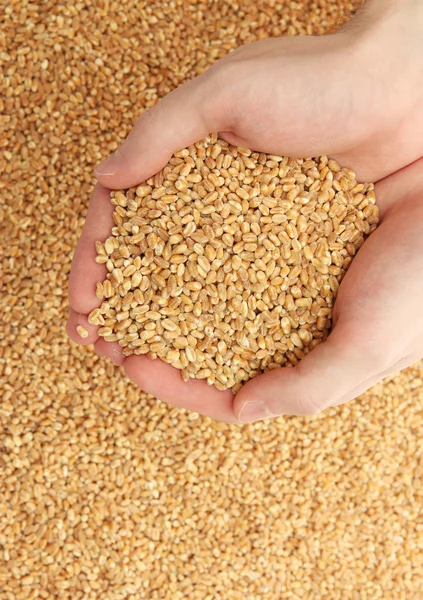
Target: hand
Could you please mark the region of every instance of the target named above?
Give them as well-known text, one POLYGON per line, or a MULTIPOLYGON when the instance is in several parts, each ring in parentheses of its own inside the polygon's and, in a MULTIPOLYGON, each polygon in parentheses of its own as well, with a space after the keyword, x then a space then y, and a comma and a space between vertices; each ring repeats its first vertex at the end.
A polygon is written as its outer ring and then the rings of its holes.
POLYGON ((423 290, 418 275, 422 267, 423 181, 421 161, 399 171, 423 155, 422 138, 423 120, 420 109, 423 93, 421 66, 409 60, 421 38, 420 30, 405 9, 394 18, 388 9, 370 32, 365 26, 360 34, 354 29, 321 38, 304 37, 266 40, 237 49, 198 78, 172 92, 157 105, 142 115, 120 150, 97 169, 98 182, 91 200, 87 219, 72 265, 69 293, 72 308, 67 333, 79 343, 94 343, 97 352, 124 366, 126 374, 148 392, 171 403, 234 424, 245 402, 261 401, 264 414, 241 412, 242 421, 286 414, 312 414, 354 398, 382 378, 406 366, 423 356, 423 317, 419 316, 423 290), (105 268, 95 262, 95 241, 105 239, 110 233, 113 208, 109 200, 109 189, 126 188, 147 179, 165 165, 173 152, 217 130, 228 142, 266 152, 300 157, 327 154, 355 169, 361 180, 380 180, 376 189, 382 220, 381 226, 361 248, 341 286, 334 312, 334 330, 326 342, 313 350, 297 367, 276 369, 247 383, 234 399, 230 391, 220 392, 201 381, 183 382, 178 371, 158 360, 152 361, 142 356, 123 357, 120 346, 97 339, 96 328, 88 324, 86 315, 100 303, 94 294, 95 282, 104 280, 105 268), (403 39, 392 54, 392 30, 408 18, 412 24, 403 39), (89 336, 83 341, 74 330, 79 323, 88 328, 89 336))

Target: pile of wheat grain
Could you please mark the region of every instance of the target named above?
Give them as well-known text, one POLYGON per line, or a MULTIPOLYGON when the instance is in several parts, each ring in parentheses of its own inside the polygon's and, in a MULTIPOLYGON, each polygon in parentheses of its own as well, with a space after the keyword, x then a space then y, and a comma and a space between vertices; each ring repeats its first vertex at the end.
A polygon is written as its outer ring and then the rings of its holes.
POLYGON ((284 365, 294 365, 329 335, 333 307, 339 285, 356 252, 379 222, 373 184, 358 184, 354 173, 324 156, 318 159, 296 160, 233 147, 214 135, 176 153, 165 168, 144 184, 123 192, 111 192, 115 208, 112 235, 97 245, 97 262, 107 266, 107 278, 97 284, 97 296, 103 303, 89 314, 89 323, 100 326, 97 333, 108 342, 117 341, 124 349, 124 354, 144 354, 153 359, 159 358, 182 370, 182 377, 203 379, 222 390, 230 388, 236 393, 242 383, 264 371, 284 365))

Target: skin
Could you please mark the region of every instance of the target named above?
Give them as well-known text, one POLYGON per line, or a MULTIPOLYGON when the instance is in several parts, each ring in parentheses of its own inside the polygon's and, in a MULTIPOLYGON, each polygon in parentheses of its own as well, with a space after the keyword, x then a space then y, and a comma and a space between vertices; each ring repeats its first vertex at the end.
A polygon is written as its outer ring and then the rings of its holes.
POLYGON ((238 48, 197 78, 173 91, 154 107, 143 113, 120 149, 96 169, 97 184, 90 201, 88 216, 74 256, 69 285, 70 313, 67 331, 70 338, 83 345, 93 344, 97 353, 122 366, 127 376, 146 391, 167 402, 228 423, 247 422, 283 415, 312 415, 355 398, 385 377, 394 374, 423 357, 423 128, 423 4, 418 0, 375 0, 367 4, 344 30, 331 36, 269 39, 238 48), (109 200, 110 189, 123 189, 140 183, 164 167, 172 153, 206 136, 215 130, 230 143, 273 154, 301 157, 325 154, 354 169, 360 181, 376 181, 376 195, 381 215, 381 225, 360 249, 340 287, 334 311, 334 328, 327 341, 314 349, 297 367, 273 370, 248 382, 237 395, 219 391, 202 381, 183 382, 177 370, 159 360, 152 361, 143 356, 123 357, 119 344, 106 342, 97 336, 97 328, 88 324, 87 314, 100 303, 95 294, 95 282, 104 280, 105 266, 95 263, 95 241, 107 239, 111 229, 113 208, 109 200), (75 330, 81 324, 88 330, 88 338, 82 339, 75 330), (263 412, 245 409, 261 406, 263 412))

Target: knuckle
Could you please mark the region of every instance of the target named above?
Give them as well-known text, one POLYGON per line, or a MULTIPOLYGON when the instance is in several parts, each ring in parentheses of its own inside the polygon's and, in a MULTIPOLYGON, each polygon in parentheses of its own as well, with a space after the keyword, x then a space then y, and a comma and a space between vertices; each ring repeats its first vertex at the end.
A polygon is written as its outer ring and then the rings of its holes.
MULTIPOLYGON (((376 374, 387 369, 396 361, 399 348, 391 343, 384 343, 381 339, 380 332, 384 330, 383 326, 379 327, 373 326, 373 332, 366 327, 362 326, 357 326, 357 323, 352 323, 344 327, 343 334, 343 345, 347 350, 347 355, 345 359, 352 363, 362 364, 364 362, 367 373, 376 374)), ((340 351, 343 351, 341 347, 340 351)))
POLYGON ((154 128, 157 120, 157 104, 147 109, 140 115, 128 137, 133 135, 137 135, 146 130, 144 128, 154 128))
POLYGON ((301 362, 293 370, 289 369, 290 373, 288 374, 292 377, 291 382, 293 394, 293 409, 298 416, 313 416, 319 414, 321 410, 317 392, 312 384, 308 374, 301 362))
POLYGON ((392 355, 389 348, 378 345, 378 344, 371 343, 363 345, 362 350, 365 360, 367 371, 372 374, 377 374, 382 372, 389 368, 392 364, 396 362, 395 356, 392 355))
POLYGON ((238 96, 239 67, 235 61, 226 58, 217 62, 204 73, 200 78, 204 84, 203 93, 204 101, 209 105, 209 111, 217 111, 219 115, 225 110, 231 109, 234 97, 238 96))
POLYGON ((366 359, 366 363, 370 371, 376 373, 384 371, 389 365, 389 357, 385 354, 381 348, 370 347, 365 348, 364 352, 366 359))
POLYGON ((296 402, 297 406, 298 415, 303 416, 314 416, 320 414, 325 407, 320 405, 309 393, 303 394, 298 397, 296 402))

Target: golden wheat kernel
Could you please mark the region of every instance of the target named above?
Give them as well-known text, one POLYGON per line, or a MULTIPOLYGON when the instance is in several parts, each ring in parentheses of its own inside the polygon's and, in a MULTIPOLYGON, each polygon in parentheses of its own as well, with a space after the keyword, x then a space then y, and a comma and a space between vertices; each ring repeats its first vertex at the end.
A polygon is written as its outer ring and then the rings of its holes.
POLYGON ((79 324, 76 328, 76 330, 79 336, 84 339, 88 337, 88 332, 86 328, 80 325, 79 324))
POLYGON ((96 285, 96 296, 99 300, 103 300, 105 296, 104 293, 103 283, 97 282, 96 285))
POLYGON ((93 325, 103 325, 104 323, 104 318, 99 308, 95 308, 88 316, 88 322, 93 325))
POLYGON ((110 255, 112 254, 115 248, 115 238, 111 237, 110 237, 105 241, 104 246, 107 254, 110 255))

